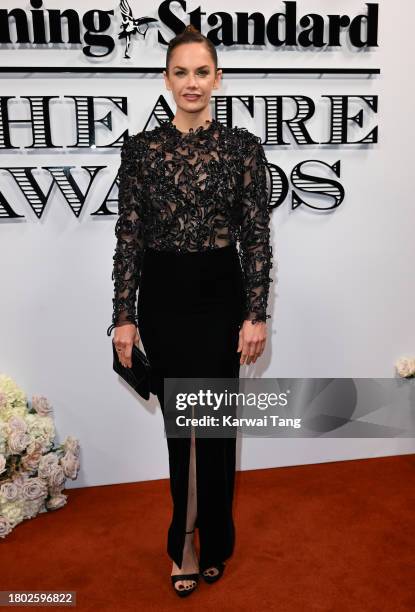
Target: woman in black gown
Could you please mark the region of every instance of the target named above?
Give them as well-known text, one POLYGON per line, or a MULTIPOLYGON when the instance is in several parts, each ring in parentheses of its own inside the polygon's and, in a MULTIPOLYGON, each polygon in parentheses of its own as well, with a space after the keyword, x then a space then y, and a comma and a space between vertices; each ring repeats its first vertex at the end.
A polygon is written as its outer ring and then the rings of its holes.
MULTIPOLYGON (((215 47, 192 25, 170 42, 166 59, 165 84, 172 91, 177 107, 174 122, 157 112, 160 126, 128 137, 122 147, 119 174, 119 215, 115 230, 117 239, 112 277, 114 281, 113 318, 108 334, 115 328, 114 341, 122 363, 130 368, 132 345, 141 339, 152 368, 155 387, 164 418, 164 378, 186 378, 213 377, 238 379, 240 365, 254 362, 263 351, 266 340, 266 312, 272 263, 266 178, 266 158, 259 138, 244 128, 229 128, 209 116, 209 101, 221 78, 215 47)), ((233 552, 235 536, 232 508, 234 487, 236 438, 198 438, 192 433, 191 438, 167 437, 173 513, 167 540, 167 551, 173 562, 171 577, 176 594, 189 595, 197 585, 199 574, 208 582, 213 582, 222 576, 225 561, 233 552), (193 541, 194 527, 199 531, 200 559, 196 556, 193 541)))

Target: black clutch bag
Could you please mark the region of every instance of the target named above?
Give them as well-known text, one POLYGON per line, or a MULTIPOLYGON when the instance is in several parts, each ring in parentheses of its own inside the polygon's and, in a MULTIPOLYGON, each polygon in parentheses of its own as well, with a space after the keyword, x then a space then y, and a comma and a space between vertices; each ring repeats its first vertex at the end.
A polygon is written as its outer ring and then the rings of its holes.
POLYGON ((131 359, 132 361, 132 368, 124 367, 120 362, 116 348, 113 340, 112 339, 113 355, 113 370, 118 374, 142 397, 148 401, 152 389, 151 382, 151 366, 145 354, 133 343, 131 359))

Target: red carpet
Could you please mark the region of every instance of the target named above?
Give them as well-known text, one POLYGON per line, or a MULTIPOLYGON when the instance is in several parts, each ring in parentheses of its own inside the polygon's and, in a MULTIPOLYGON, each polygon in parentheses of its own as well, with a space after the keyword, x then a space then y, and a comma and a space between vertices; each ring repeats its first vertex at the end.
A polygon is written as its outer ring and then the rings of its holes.
POLYGON ((0 590, 71 590, 77 592, 77 610, 117 611, 197 609, 223 611, 268 609, 283 612, 413 612, 415 608, 415 455, 401 456, 242 472, 237 473, 235 499, 236 546, 233 556, 228 560, 224 576, 217 584, 209 585, 201 581, 197 591, 184 600, 176 596, 170 584, 171 562, 165 551, 170 512, 169 480, 66 490, 69 497, 67 507, 21 523, 1 543, 0 590))

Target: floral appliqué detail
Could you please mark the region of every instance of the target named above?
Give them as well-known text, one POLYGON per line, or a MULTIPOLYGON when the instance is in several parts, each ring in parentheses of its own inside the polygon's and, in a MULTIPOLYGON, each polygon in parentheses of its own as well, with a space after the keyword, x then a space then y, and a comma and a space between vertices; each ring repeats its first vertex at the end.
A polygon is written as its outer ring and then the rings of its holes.
POLYGON ((114 290, 112 323, 106 331, 110 336, 113 328, 128 323, 138 324, 136 302, 141 276, 141 265, 146 247, 163 251, 188 252, 211 250, 238 243, 246 295, 245 318, 255 323, 271 317, 266 315, 273 255, 270 239, 268 197, 266 175, 266 157, 259 137, 240 127, 230 128, 212 118, 207 127, 200 126, 185 133, 181 131, 169 120, 154 129, 127 137, 121 149, 121 162, 118 173, 119 187, 119 215, 115 227, 116 243, 112 276, 114 290))

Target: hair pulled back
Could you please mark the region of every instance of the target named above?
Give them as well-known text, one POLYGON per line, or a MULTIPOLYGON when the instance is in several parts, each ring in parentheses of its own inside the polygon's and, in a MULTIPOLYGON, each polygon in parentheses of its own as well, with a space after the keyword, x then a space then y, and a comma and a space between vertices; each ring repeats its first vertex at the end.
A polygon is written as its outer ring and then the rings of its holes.
POLYGON ((183 31, 170 40, 166 54, 166 72, 168 72, 171 57, 173 52, 179 45, 196 42, 205 44, 212 59, 216 70, 218 67, 218 59, 216 49, 212 42, 197 29, 193 24, 190 24, 185 27, 183 31))

